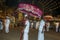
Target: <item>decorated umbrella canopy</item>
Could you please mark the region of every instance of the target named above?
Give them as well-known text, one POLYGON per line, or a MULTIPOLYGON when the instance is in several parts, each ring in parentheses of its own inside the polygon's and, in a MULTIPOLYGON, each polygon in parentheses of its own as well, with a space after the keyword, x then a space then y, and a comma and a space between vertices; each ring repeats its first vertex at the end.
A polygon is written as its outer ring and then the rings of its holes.
POLYGON ((43 13, 41 9, 40 9, 36 6, 29 4, 24 3, 20 3, 18 6, 18 8, 22 13, 26 13, 31 16, 40 17, 41 17, 43 13))
POLYGON ((45 19, 50 21, 53 20, 53 16, 49 15, 44 16, 44 20, 45 19))

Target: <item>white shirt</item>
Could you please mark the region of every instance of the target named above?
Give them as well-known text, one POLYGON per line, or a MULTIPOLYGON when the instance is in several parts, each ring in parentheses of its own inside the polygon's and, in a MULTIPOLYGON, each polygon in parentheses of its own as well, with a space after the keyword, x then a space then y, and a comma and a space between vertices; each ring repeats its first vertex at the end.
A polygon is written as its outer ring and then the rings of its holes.
POLYGON ((57 28, 59 27, 59 22, 57 22, 55 23, 57 28))
POLYGON ((48 28, 50 25, 50 23, 48 22, 46 24, 48 28))
POLYGON ((45 22, 46 21, 42 20, 40 22, 39 30, 42 31, 44 26, 45 26, 45 22))
POLYGON ((29 29, 30 25, 29 20, 26 20, 25 24, 26 26, 24 30, 24 32, 29 32, 29 29))
POLYGON ((36 21, 36 27, 39 27, 39 22, 40 24, 39 20, 37 23, 36 21))
POLYGON ((10 19, 6 19, 5 22, 5 24, 10 24, 10 19))

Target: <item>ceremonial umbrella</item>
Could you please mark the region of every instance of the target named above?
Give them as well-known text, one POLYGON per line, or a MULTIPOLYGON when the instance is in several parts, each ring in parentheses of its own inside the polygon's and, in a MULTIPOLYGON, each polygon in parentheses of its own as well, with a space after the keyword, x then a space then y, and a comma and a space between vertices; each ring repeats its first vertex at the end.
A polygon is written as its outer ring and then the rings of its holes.
POLYGON ((49 15, 47 15, 43 17, 45 18, 44 19, 51 21, 53 20, 53 16, 49 15))
POLYGON ((37 17, 41 17, 43 13, 43 11, 36 6, 31 4, 24 3, 20 3, 18 6, 18 10, 19 8, 20 12, 25 13, 31 16, 37 17))

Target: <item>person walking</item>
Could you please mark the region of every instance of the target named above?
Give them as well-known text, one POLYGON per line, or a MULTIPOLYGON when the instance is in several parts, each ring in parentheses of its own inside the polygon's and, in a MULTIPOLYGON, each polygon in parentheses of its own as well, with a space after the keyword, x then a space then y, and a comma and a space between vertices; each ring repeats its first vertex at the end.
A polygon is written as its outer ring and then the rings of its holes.
POLYGON ((48 22, 47 21, 46 26, 47 31, 49 31, 50 26, 50 22, 48 22))
POLYGON ((28 36, 30 25, 29 19, 28 18, 26 14, 25 19, 25 25, 23 37, 23 40, 28 40, 28 36))
POLYGON ((9 31, 10 20, 8 16, 6 16, 5 23, 5 32, 8 33, 9 31))
POLYGON ((38 32, 38 40, 44 40, 44 30, 43 32, 45 24, 45 20, 43 19, 41 19, 38 32))
POLYGON ((2 32, 3 28, 3 23, 1 18, 0 20, 0 29, 2 32))
POLYGON ((54 23, 56 24, 56 32, 58 32, 59 24, 59 22, 54 23))
POLYGON ((36 23, 36 29, 38 29, 39 25, 40 22, 38 20, 36 23))
POLYGON ((30 27, 33 28, 33 22, 34 21, 30 20, 30 27))

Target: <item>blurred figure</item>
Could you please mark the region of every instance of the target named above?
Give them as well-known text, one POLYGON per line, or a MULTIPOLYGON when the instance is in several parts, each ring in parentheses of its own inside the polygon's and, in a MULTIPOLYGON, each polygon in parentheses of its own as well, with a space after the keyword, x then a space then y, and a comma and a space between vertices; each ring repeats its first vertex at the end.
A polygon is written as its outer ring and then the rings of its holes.
POLYGON ((8 16, 6 16, 5 23, 5 32, 8 33, 9 31, 10 20, 8 16))
POLYGON ((60 32, 60 21, 59 24, 59 30, 58 28, 59 31, 57 32, 60 32))
POLYGON ((36 29, 38 29, 39 25, 40 22, 38 20, 36 23, 36 29))
POLYGON ((30 24, 29 20, 26 14, 25 18, 26 22, 25 20, 25 25, 26 27, 24 29, 23 40, 28 40, 28 36, 30 24))
POLYGON ((15 24, 15 17, 13 16, 11 16, 11 25, 14 30, 15 24))
POLYGON ((3 28, 3 23, 1 18, 0 20, 0 29, 2 32, 3 28))
POLYGON ((34 20, 33 23, 33 27, 35 30, 36 26, 36 20, 34 20))
POLYGON ((46 27, 47 31, 49 31, 50 23, 51 22, 46 22, 46 27))
POLYGON ((56 27, 56 32, 58 32, 59 24, 59 22, 57 22, 55 23, 56 27))
POLYGON ((33 22, 34 21, 30 20, 30 27, 33 28, 33 22))
POLYGON ((45 20, 43 19, 41 19, 39 27, 38 36, 38 40, 44 40, 44 32, 45 20))

